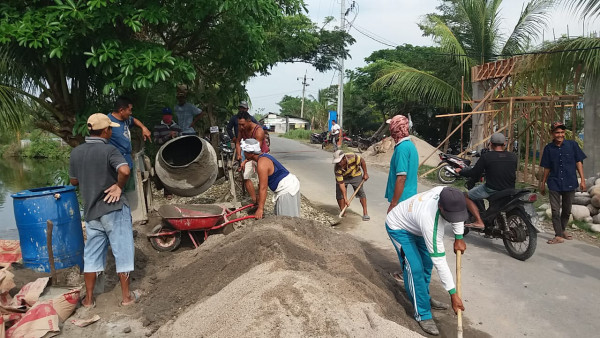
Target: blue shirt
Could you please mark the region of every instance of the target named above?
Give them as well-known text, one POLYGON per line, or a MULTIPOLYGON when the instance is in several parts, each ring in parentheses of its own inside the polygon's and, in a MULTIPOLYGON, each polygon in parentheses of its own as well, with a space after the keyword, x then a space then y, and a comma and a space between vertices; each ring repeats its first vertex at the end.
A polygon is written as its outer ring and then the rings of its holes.
POLYGON ((389 202, 392 202, 396 183, 396 179, 398 175, 406 175, 406 179, 404 189, 400 198, 399 202, 403 201, 417 194, 417 179, 419 162, 419 158, 417 150, 415 146, 408 137, 401 140, 395 147, 393 155, 391 159, 389 172, 385 196, 389 202))
POLYGON ((263 152, 259 157, 265 157, 269 159, 273 162, 274 168, 274 172, 268 178, 268 185, 271 190, 275 192, 276 191, 280 181, 284 178, 289 175, 289 171, 270 155, 263 152))
POLYGON ((545 146, 540 163, 540 166, 550 170, 547 182, 549 190, 556 191, 574 191, 579 185, 576 172, 576 163, 581 162, 587 157, 576 142, 571 140, 564 140, 560 147, 552 142, 545 146))
POLYGON ((191 104, 187 102, 182 105, 176 104, 174 110, 178 120, 178 123, 182 130, 182 135, 196 135, 195 131, 191 125, 195 117, 196 116, 202 113, 202 110, 191 104))
POLYGON ((133 168, 131 137, 130 128, 134 120, 133 115, 127 120, 122 121, 113 116, 110 112, 108 116, 110 120, 121 125, 118 127, 112 127, 112 135, 109 141, 109 143, 116 147, 126 160, 130 168, 133 168))

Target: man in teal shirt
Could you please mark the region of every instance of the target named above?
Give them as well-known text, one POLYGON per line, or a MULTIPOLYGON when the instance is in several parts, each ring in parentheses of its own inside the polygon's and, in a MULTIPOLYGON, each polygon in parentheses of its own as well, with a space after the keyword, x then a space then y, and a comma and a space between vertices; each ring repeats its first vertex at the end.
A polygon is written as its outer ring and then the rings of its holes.
POLYGON ((408 118, 402 115, 397 115, 387 121, 390 129, 391 135, 395 143, 394 153, 391 159, 389 172, 385 196, 390 203, 388 213, 400 202, 405 200, 417 194, 417 179, 419 160, 417 149, 410 139, 409 130, 409 122, 408 118))

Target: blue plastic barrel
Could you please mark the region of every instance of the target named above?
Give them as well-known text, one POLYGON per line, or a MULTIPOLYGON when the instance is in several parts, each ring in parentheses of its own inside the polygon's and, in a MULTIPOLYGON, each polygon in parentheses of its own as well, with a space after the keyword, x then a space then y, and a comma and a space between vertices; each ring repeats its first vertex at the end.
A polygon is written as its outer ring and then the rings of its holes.
POLYGON ((84 246, 82 226, 79 206, 74 186, 54 186, 21 191, 12 195, 16 222, 19 235, 24 266, 39 272, 50 272, 46 233, 48 220, 52 221, 53 225, 52 238, 52 248, 56 270, 78 265, 83 272, 83 254, 84 246))

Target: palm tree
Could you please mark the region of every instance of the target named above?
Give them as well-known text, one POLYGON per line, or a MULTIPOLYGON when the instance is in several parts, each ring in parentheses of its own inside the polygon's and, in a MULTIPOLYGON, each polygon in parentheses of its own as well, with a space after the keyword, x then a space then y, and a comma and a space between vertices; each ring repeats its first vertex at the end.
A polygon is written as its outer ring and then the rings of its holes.
POLYGON ((600 0, 562 0, 569 8, 575 12, 579 12, 583 17, 592 17, 600 15, 600 0))
POLYGON ((470 77, 471 67, 524 51, 533 39, 537 37, 546 25, 549 9, 554 5, 554 0, 531 0, 524 7, 517 23, 508 37, 503 36, 500 31, 501 22, 499 8, 503 0, 452 0, 450 4, 453 13, 452 17, 434 14, 430 14, 421 26, 426 35, 431 35, 445 54, 440 55, 440 62, 445 62, 451 67, 456 67, 460 70, 458 78, 442 79, 427 72, 399 63, 391 63, 374 83, 374 89, 388 88, 400 96, 409 99, 422 101, 441 107, 454 109, 461 105, 460 74, 468 80, 465 87, 465 99, 469 99, 470 77))

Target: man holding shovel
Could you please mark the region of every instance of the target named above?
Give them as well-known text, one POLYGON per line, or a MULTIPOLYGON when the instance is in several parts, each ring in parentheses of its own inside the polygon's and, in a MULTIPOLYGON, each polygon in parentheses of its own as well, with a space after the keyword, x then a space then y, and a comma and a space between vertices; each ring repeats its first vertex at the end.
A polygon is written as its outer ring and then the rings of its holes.
POLYGON ((352 153, 345 153, 341 150, 336 150, 333 155, 334 172, 336 181, 336 197, 340 210, 342 211, 349 206, 350 202, 347 197, 347 186, 351 185, 358 196, 363 209, 363 221, 369 221, 370 217, 367 211, 367 205, 366 194, 362 186, 364 182, 368 180, 369 176, 367 172, 366 164, 363 158, 356 154, 352 153))
POLYGON ((429 287, 432 269, 434 265, 444 287, 449 292, 453 310, 457 313, 464 308, 462 301, 457 293, 451 271, 446 261, 443 238, 445 225, 451 225, 455 236, 454 251, 463 253, 466 249, 466 245, 463 240, 464 222, 468 217, 465 196, 459 189, 448 187, 437 187, 414 196, 400 203, 389 212, 386 219, 386 229, 399 257, 402 268, 406 292, 414 308, 414 317, 425 332, 432 335, 440 334, 431 314, 431 308, 441 310, 449 308, 447 304, 435 300, 430 297, 429 287))

